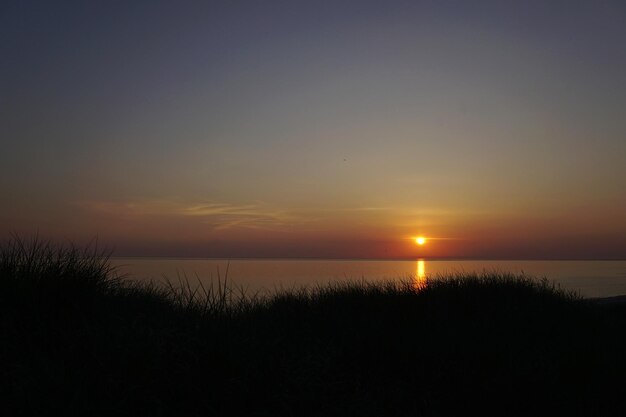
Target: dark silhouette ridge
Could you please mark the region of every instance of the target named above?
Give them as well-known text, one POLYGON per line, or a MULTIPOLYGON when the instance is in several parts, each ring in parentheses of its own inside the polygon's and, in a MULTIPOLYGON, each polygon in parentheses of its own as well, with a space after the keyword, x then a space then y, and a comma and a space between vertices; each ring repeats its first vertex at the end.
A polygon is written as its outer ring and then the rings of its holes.
POLYGON ((0 249, 1 406, 6 415, 150 415, 297 416, 514 415, 617 415, 626 405, 626 388, 621 382, 626 369, 624 356, 626 313, 625 303, 586 300, 529 277, 504 274, 462 275, 416 287, 411 283, 340 283, 330 286, 277 293, 266 297, 247 295, 221 277, 212 288, 196 288, 188 283, 169 287, 136 284, 117 278, 101 252, 55 247, 44 242, 12 240, 0 249))

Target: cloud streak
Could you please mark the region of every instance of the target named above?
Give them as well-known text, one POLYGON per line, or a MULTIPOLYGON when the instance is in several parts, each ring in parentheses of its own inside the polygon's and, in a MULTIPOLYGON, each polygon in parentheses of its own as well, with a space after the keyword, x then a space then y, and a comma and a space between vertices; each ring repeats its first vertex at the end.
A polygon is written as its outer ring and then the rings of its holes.
POLYGON ((239 205, 224 203, 202 203, 182 207, 177 211, 181 216, 201 218, 204 223, 213 225, 215 230, 223 230, 238 227, 242 228, 263 229, 277 229, 284 228, 304 220, 299 218, 293 214, 260 204, 251 204, 239 205))
POLYGON ((131 220, 150 217, 173 217, 198 219, 204 224, 210 225, 215 230, 225 230, 233 228, 243 228, 276 230, 306 221, 306 220, 286 211, 273 208, 261 203, 251 204, 234 204, 218 202, 185 203, 161 200, 149 200, 145 201, 124 201, 120 202, 104 201, 82 201, 75 203, 80 207, 89 212, 101 215, 131 220))

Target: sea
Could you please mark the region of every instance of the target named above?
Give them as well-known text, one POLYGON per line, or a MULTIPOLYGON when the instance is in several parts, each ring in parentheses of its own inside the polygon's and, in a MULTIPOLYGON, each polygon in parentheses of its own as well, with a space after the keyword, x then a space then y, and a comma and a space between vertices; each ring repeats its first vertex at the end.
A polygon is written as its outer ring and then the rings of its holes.
POLYGON ((310 287, 345 281, 363 281, 371 282, 404 280, 420 284, 430 279, 436 279, 453 274, 492 272, 522 274, 539 279, 544 278, 563 289, 576 292, 584 297, 590 298, 626 295, 626 260, 611 261, 585 260, 432 260, 425 259, 407 260, 265 259, 196 259, 165 258, 111 258, 111 264, 116 267, 116 273, 127 279, 141 281, 149 280, 164 284, 199 286, 221 285, 225 282, 251 293, 310 287))

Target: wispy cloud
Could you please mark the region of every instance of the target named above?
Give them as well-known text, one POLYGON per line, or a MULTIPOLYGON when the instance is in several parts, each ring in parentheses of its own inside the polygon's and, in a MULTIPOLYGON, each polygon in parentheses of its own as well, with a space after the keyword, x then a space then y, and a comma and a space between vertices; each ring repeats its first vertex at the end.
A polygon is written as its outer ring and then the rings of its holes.
POLYGON ((270 229, 275 230, 295 224, 306 220, 292 213, 274 208, 261 203, 249 204, 236 204, 209 202, 193 203, 187 203, 159 200, 146 200, 144 201, 124 201, 120 202, 104 201, 82 201, 75 203, 87 211, 109 216, 127 219, 136 219, 142 217, 156 216, 197 218, 204 224, 210 225, 213 229, 218 230, 233 228, 237 227, 241 228, 270 229))
POLYGON ((330 227, 347 227, 351 224, 363 222, 365 218, 374 226, 388 225, 401 223, 411 225, 419 218, 436 218, 442 216, 450 216, 450 212, 435 209, 397 208, 385 206, 319 207, 280 208, 263 202, 254 202, 243 204, 210 201, 198 202, 187 202, 168 200, 138 200, 136 201, 83 201, 76 203, 86 211, 109 217, 134 221, 158 217, 186 219, 197 222, 213 230, 252 229, 274 231, 299 229, 300 230, 318 230, 330 227))
POLYGON ((356 207, 334 208, 330 208, 320 209, 320 211, 333 212, 378 212, 389 211, 394 210, 390 207, 365 206, 361 207, 356 207))
POLYGON ((184 216, 189 216, 202 218, 204 223, 213 224, 215 229, 226 229, 234 227, 243 227, 259 229, 273 229, 288 226, 301 220, 295 214, 273 208, 261 203, 240 205, 223 203, 203 203, 180 207, 178 213, 184 216))

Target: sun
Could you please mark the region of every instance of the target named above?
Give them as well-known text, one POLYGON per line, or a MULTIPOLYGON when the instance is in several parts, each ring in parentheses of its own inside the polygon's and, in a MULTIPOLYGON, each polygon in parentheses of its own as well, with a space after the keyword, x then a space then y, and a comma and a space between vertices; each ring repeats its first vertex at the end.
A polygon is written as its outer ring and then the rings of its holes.
POLYGON ((421 246, 425 244, 426 240, 426 238, 419 236, 421 237, 416 237, 415 240, 416 244, 421 246))

